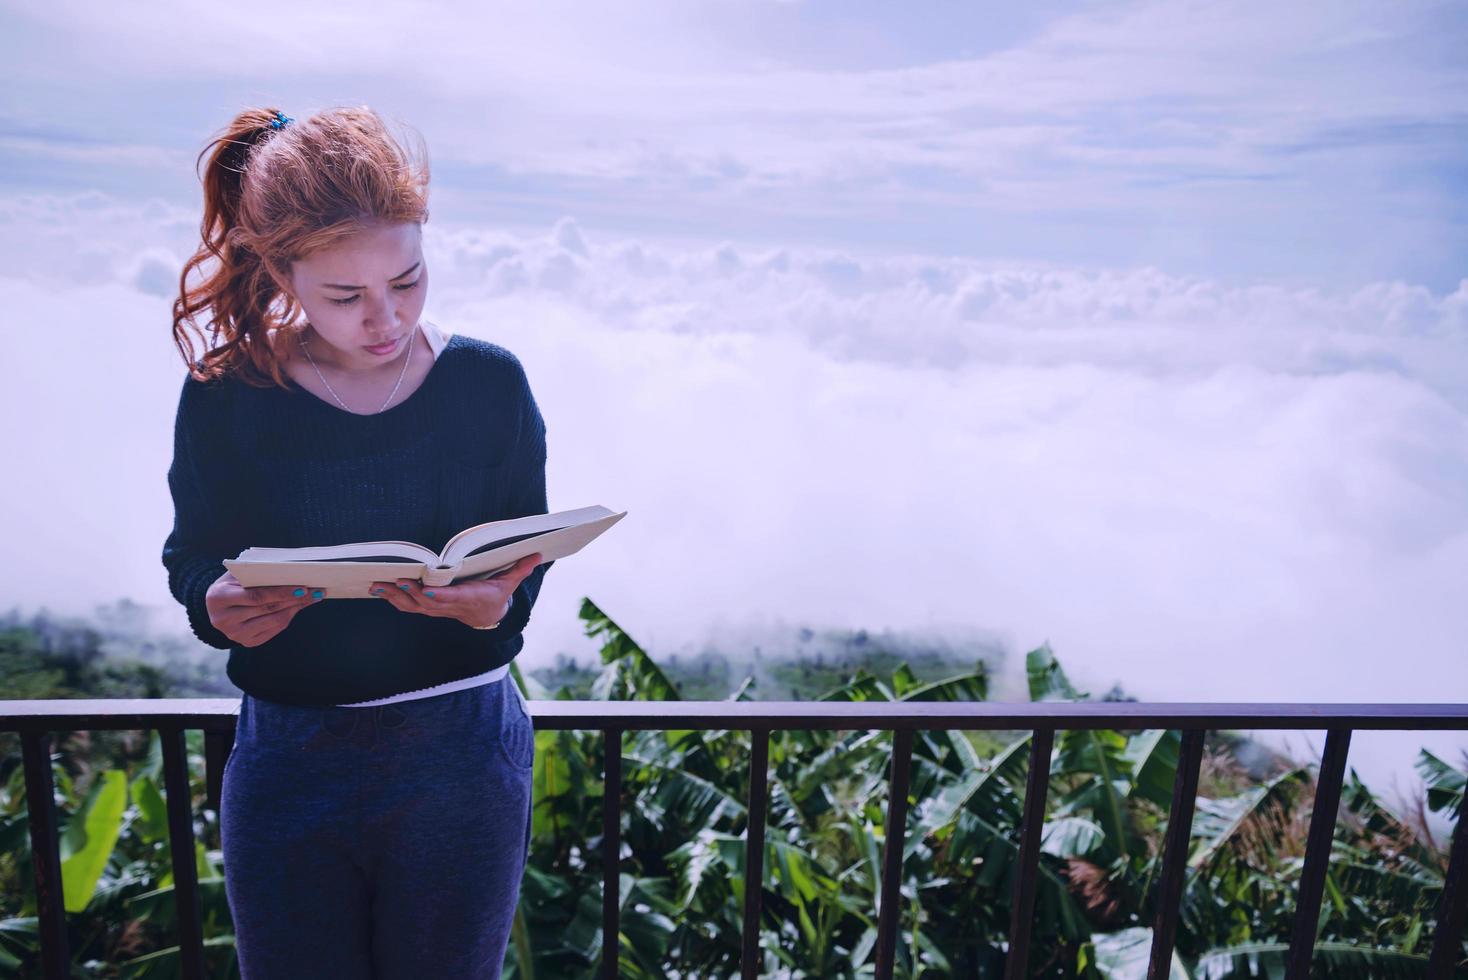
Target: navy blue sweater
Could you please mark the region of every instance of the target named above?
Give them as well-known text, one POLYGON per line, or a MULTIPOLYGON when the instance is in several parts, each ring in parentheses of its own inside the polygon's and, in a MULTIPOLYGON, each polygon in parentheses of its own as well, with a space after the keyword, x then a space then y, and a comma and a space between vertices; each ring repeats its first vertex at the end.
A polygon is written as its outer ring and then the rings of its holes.
POLYGON ((523 631, 551 563, 543 563, 516 590, 508 616, 496 630, 478 630, 451 618, 399 611, 383 599, 329 599, 303 607, 285 629, 256 648, 237 645, 211 624, 205 604, 205 591, 225 570, 221 562, 249 547, 309 547, 375 540, 411 541, 438 552, 452 535, 473 524, 547 512, 545 426, 519 360, 504 347, 455 333, 417 389, 384 412, 365 416, 347 412, 299 386, 256 388, 229 377, 203 383, 186 374, 177 410, 173 461, 167 475, 176 517, 161 553, 172 594, 185 607, 192 631, 206 644, 230 651, 227 672, 233 684, 253 696, 290 705, 323 706, 384 697, 471 676, 508 662, 523 648, 523 631))

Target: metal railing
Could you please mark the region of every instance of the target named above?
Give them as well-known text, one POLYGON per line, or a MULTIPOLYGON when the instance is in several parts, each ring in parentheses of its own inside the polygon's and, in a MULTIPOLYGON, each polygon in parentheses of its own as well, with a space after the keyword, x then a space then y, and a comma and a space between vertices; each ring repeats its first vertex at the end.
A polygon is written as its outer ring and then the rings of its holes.
MULTIPOLYGON (((631 730, 748 730, 753 737, 746 847, 746 880, 762 882, 769 738, 773 730, 889 730, 894 732, 878 916, 875 977, 892 978, 897 943, 898 901, 914 731, 924 730, 1032 730, 1017 872, 1014 877, 1005 980, 1025 977, 1051 754, 1056 731, 1095 729, 1177 729, 1182 735, 1155 909, 1148 980, 1164 980, 1170 973, 1205 733, 1222 729, 1326 730, 1287 962, 1286 980, 1308 980, 1351 733, 1358 730, 1468 730, 1468 704, 1360 704, 869 702, 531 701, 534 726, 541 730, 601 730, 605 739, 602 974, 609 979, 617 976, 622 733, 631 730)), ((155 729, 161 737, 182 973, 189 980, 204 977, 202 934, 184 730, 204 731, 207 800, 216 810, 239 707, 237 699, 0 701, 0 731, 18 732, 22 740, 44 976, 59 979, 69 976, 57 827, 49 752, 51 732, 155 729)), ((1468 908, 1468 825, 1460 810, 1455 826, 1427 974, 1430 980, 1450 980, 1460 947, 1468 908)), ((761 887, 744 889, 742 977, 758 977, 761 887)))

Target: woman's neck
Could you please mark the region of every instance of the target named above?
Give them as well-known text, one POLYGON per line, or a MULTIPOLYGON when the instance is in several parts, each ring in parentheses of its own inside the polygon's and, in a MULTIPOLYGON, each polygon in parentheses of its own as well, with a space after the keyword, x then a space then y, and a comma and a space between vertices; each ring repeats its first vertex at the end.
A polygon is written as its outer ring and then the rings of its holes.
MULTIPOLYGON (((318 368, 325 368, 346 376, 353 380, 370 381, 377 378, 391 376, 395 377, 402 371, 404 358, 408 357, 412 347, 419 346, 404 343, 399 354, 384 362, 365 366, 342 363, 334 350, 309 324, 295 336, 294 354, 308 361, 313 361, 318 368)), ((420 329, 415 325, 414 334, 420 329)))

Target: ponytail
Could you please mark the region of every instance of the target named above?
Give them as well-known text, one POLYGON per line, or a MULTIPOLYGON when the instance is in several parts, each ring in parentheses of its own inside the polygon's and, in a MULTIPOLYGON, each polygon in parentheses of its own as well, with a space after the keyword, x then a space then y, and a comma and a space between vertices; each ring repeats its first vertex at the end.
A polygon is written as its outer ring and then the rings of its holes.
POLYGON ((196 165, 208 158, 200 177, 204 193, 200 247, 184 265, 173 305, 173 339, 193 377, 203 382, 232 373, 253 386, 285 385, 276 338, 278 331, 294 328, 299 306, 280 285, 289 279, 291 264, 300 257, 341 242, 371 222, 427 221, 428 163, 420 139, 415 159, 390 135, 380 116, 367 107, 334 108, 280 129, 275 109, 253 109, 242 112, 200 152, 196 165), (194 336, 204 343, 207 352, 196 361, 194 336), (203 280, 190 289, 189 276, 197 270, 203 280), (202 314, 209 333, 208 340, 195 317, 202 314))

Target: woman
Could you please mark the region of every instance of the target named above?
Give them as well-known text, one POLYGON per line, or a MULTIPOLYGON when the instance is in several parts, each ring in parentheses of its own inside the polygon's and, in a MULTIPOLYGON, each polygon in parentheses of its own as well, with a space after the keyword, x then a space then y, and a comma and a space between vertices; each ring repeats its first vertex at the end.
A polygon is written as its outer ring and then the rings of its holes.
POLYGON ((421 319, 428 283, 420 230, 427 217, 427 155, 412 159, 370 109, 339 107, 297 122, 275 110, 244 111, 205 149, 203 243, 181 276, 172 332, 188 367, 179 401, 169 482, 176 518, 162 552, 172 591, 202 642, 229 651, 227 674, 243 692, 234 747, 224 771, 220 818, 226 885, 245 980, 297 977, 498 977, 529 848, 533 730, 523 697, 508 672, 548 567, 533 554, 497 578, 426 589, 408 579, 374 584, 379 599, 348 601, 301 587, 244 588, 221 564, 249 546, 299 547, 376 540, 412 541, 437 550, 467 525, 546 512, 544 424, 518 358, 499 345, 445 332, 421 319), (214 345, 196 362, 190 329, 204 339, 198 316, 206 315, 214 345), (191 289, 188 276, 208 262, 211 272, 191 289))

